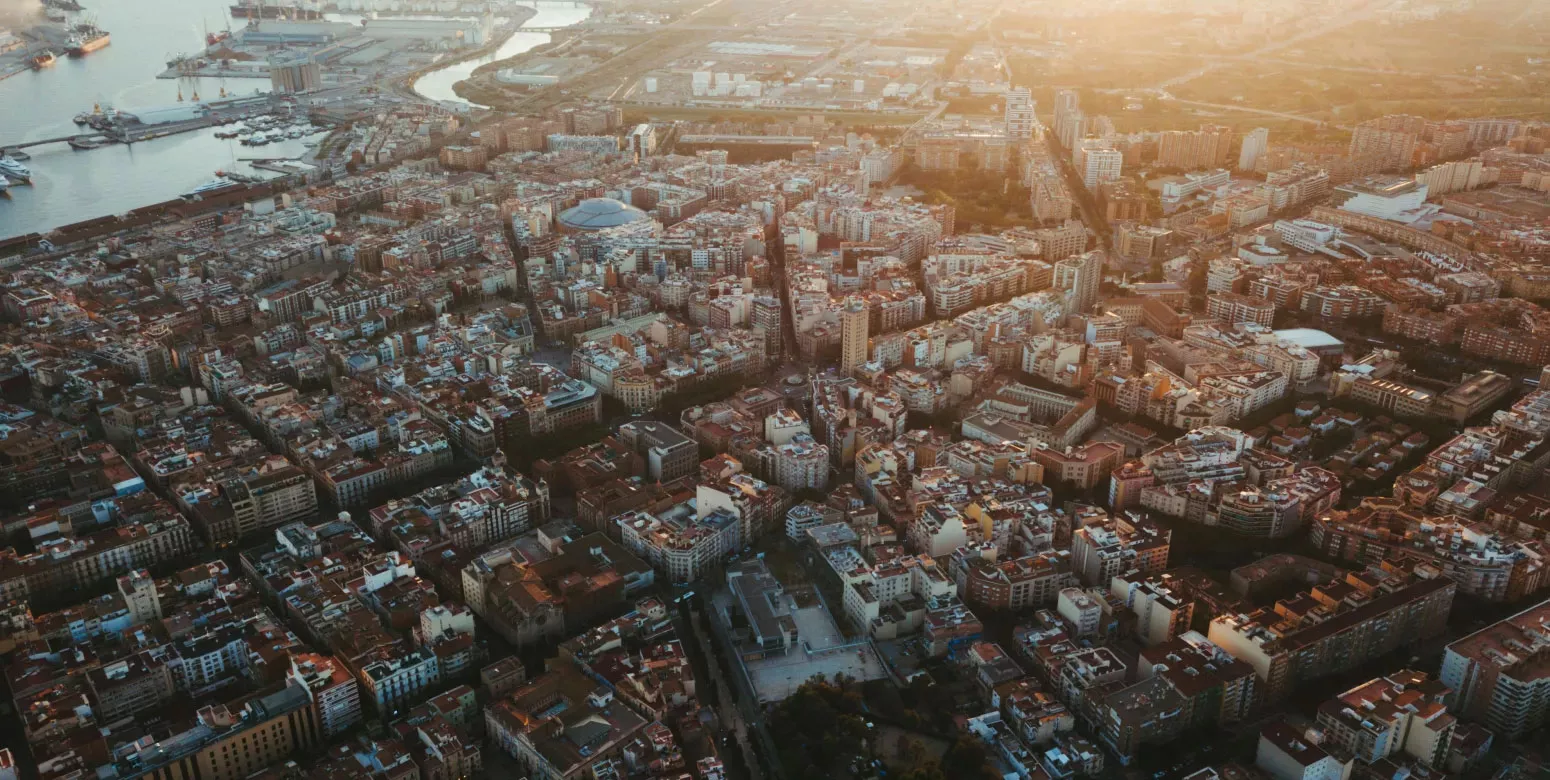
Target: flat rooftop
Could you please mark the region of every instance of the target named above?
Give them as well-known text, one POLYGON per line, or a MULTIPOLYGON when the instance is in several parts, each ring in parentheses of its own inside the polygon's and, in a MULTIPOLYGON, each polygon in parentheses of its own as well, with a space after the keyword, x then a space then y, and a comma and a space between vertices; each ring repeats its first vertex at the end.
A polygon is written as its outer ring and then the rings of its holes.
MULTIPOLYGON (((822 674, 831 680, 840 673, 861 681, 886 678, 887 673, 881 660, 865 639, 848 640, 828 610, 821 604, 798 608, 794 596, 788 593, 783 596, 789 600, 790 614, 797 626, 799 645, 785 655, 775 655, 752 661, 742 660, 761 704, 786 699, 811 677, 822 674)), ((729 593, 717 594, 718 601, 731 598, 729 593)))
POLYGON ((1276 330, 1272 332, 1277 339, 1287 341, 1298 346, 1308 349, 1343 347, 1344 343, 1339 339, 1324 331, 1310 328, 1291 328, 1293 329, 1276 330))

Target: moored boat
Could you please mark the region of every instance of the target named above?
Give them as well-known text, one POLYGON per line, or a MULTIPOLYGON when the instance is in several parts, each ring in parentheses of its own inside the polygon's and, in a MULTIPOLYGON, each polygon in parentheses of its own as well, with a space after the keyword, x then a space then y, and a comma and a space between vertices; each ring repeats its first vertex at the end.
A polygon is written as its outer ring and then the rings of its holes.
POLYGON ((28 167, 8 156, 0 156, 0 178, 23 183, 31 183, 32 173, 28 167))
POLYGON ((110 44, 111 38, 108 32, 90 23, 83 23, 75 27, 67 42, 66 51, 71 57, 81 57, 105 47, 110 44))

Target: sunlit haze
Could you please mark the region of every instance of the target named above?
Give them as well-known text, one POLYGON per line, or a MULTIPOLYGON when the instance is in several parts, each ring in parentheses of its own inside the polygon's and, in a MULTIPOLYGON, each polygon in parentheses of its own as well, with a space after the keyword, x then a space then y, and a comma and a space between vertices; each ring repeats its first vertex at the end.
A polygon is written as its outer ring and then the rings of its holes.
POLYGON ((1550 709, 1550 3, 1542 0, 0 0, 0 670, 0 780, 1526 780, 1542 777, 1550 709))

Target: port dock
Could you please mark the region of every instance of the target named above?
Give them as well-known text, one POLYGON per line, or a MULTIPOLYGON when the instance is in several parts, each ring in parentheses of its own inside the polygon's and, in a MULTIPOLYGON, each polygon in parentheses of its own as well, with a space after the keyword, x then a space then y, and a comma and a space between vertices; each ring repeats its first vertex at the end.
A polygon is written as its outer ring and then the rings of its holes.
POLYGON ((146 123, 131 115, 95 113, 86 120, 91 129, 77 133, 50 138, 15 142, 0 142, 0 148, 9 151, 65 142, 78 150, 88 150, 112 144, 130 144, 220 126, 280 112, 291 107, 283 98, 263 95, 240 98, 229 98, 189 105, 204 107, 207 112, 191 119, 146 123))

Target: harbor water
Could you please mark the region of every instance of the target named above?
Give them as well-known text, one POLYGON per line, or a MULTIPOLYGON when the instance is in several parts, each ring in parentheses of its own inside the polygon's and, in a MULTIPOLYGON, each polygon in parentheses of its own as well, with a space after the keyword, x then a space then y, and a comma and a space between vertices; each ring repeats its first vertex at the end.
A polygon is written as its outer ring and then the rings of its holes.
MULTIPOLYGON (((247 95, 270 88, 264 79, 157 80, 171 55, 203 49, 205 30, 239 29, 243 21, 228 22, 229 0, 81 0, 88 13, 112 35, 112 44, 83 58, 60 57, 55 66, 0 80, 0 146, 80 133, 72 118, 96 104, 127 110, 175 105, 180 88, 186 100, 197 90, 202 98, 215 98, 224 85, 229 95, 247 95)), ((259 147, 244 147, 235 139, 216 139, 212 128, 129 145, 115 145, 79 152, 62 143, 28 148, 33 184, 12 186, 0 199, 0 238, 47 230, 172 199, 212 179, 219 170, 265 175, 238 159, 245 157, 299 157, 307 151, 304 140, 288 140, 259 147)), ((452 65, 420 78, 416 90, 433 99, 459 101, 451 87, 486 60, 516 55, 550 39, 547 34, 518 32, 491 57, 452 65)), ((589 6, 540 0, 530 26, 552 27, 580 22, 591 12, 589 6)))

